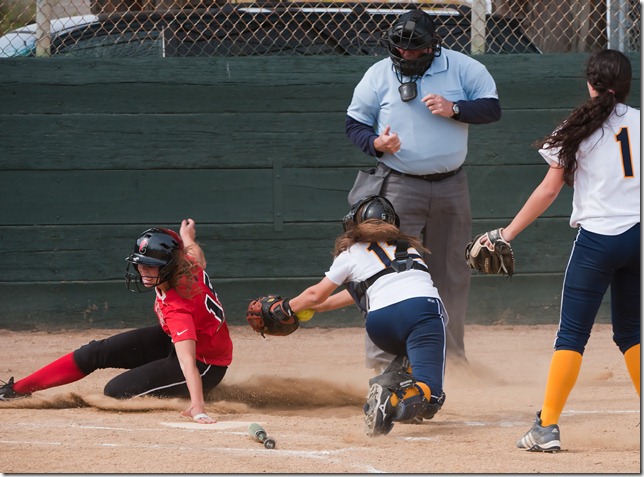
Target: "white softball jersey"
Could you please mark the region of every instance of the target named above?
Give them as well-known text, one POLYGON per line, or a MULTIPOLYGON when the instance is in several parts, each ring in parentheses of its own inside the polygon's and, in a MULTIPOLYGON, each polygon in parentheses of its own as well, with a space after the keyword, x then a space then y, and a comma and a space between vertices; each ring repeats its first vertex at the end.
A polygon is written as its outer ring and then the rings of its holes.
MULTIPOLYGON (((573 208, 569 225, 574 228, 581 227, 591 232, 610 236, 619 235, 640 222, 640 111, 620 103, 601 128, 596 131, 582 142, 577 153, 577 168, 574 181, 573 208)), ((541 149, 539 152, 550 165, 559 165, 558 149, 541 149)))
MULTIPOLYGON (((439 298, 438 290, 434 286, 430 274, 424 271, 412 269, 404 272, 387 274, 378 279, 367 291, 367 301, 368 311, 379 309, 410 298, 421 297, 432 297, 439 298)), ((369 278, 387 267, 380 259, 377 254, 368 249, 371 244, 363 243, 357 243, 336 257, 330 268, 326 273, 326 277, 337 285, 352 281, 359 282, 369 278)), ((389 245, 383 242, 377 242, 381 249, 385 251, 390 260, 394 260, 395 252, 395 245, 389 245)), ((409 247, 409 254, 419 255, 415 248, 409 247)), ((413 259, 426 267, 426 265, 421 258, 417 257, 413 259)))

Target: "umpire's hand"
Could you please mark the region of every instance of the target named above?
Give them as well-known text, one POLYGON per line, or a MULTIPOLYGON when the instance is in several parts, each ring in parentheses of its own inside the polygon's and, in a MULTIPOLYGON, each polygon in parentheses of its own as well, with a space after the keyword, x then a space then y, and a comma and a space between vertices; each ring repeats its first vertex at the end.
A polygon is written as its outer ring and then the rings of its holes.
POLYGON ((390 133, 390 126, 386 126, 385 130, 374 140, 374 148, 378 151, 385 153, 393 154, 399 151, 401 145, 399 137, 396 133, 390 133))

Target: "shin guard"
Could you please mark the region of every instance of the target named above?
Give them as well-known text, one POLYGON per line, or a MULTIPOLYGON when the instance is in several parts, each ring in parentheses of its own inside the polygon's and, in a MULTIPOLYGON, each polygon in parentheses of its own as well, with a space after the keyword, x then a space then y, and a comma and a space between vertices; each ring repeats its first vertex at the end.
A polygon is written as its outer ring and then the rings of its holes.
POLYGON ((394 421, 405 421, 413 419, 418 416, 422 416, 425 411, 428 404, 431 393, 429 388, 426 384, 419 382, 413 382, 413 384, 407 388, 398 390, 396 394, 399 396, 399 402, 397 406, 394 421))

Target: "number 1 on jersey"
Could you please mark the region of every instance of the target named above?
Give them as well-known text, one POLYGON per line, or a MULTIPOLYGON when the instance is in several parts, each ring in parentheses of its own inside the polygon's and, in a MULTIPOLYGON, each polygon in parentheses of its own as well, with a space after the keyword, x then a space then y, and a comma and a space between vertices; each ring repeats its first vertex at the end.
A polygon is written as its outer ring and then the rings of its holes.
POLYGON ((615 140, 620 143, 620 150, 622 158, 623 168, 625 178, 630 178, 634 177, 630 144, 629 136, 627 127, 623 127, 618 134, 615 135, 615 140))

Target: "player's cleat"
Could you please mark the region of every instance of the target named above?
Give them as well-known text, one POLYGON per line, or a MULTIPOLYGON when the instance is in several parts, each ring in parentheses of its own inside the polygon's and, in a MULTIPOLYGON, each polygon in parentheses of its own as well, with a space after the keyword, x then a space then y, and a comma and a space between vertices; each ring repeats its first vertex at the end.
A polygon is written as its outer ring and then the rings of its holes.
POLYGON ((30 396, 30 394, 26 394, 18 393, 13 389, 14 383, 14 379, 15 378, 11 377, 8 382, 1 381, 3 384, 0 388, 0 401, 6 401, 24 398, 30 396))
POLYGON ((366 432, 367 436, 385 435, 389 433, 393 427, 393 420, 395 413, 395 408, 390 402, 392 394, 391 391, 377 383, 373 383, 370 388, 369 392, 367 396, 367 401, 364 407, 366 432))
POLYGON ((560 451, 560 432, 557 424, 553 424, 545 427, 541 425, 540 411, 538 411, 533 426, 516 444, 519 449, 537 452, 555 452, 560 451))

